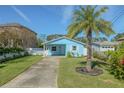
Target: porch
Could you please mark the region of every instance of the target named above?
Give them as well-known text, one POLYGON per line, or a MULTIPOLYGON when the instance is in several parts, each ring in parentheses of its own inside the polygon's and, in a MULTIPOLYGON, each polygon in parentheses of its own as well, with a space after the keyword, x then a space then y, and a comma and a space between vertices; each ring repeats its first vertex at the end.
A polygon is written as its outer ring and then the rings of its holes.
POLYGON ((46 57, 47 56, 65 56, 66 54, 66 45, 64 44, 46 44, 48 45, 44 45, 44 49, 46 57))

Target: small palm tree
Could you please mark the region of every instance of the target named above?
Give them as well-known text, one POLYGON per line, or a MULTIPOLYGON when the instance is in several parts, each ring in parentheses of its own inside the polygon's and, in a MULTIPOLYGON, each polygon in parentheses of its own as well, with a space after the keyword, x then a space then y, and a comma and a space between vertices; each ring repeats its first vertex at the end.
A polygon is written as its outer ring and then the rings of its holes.
POLYGON ((97 6, 85 6, 87 7, 80 6, 79 8, 74 11, 72 23, 68 26, 68 36, 71 38, 73 38, 79 34, 79 33, 84 32, 86 34, 87 42, 87 70, 90 71, 92 70, 91 65, 92 67, 92 33, 96 33, 98 35, 100 33, 102 33, 106 35, 107 36, 112 35, 110 34, 114 34, 114 32, 111 27, 111 22, 105 20, 101 18, 101 15, 106 12, 107 8, 108 9, 107 7, 103 7, 99 9, 97 9, 97 6))

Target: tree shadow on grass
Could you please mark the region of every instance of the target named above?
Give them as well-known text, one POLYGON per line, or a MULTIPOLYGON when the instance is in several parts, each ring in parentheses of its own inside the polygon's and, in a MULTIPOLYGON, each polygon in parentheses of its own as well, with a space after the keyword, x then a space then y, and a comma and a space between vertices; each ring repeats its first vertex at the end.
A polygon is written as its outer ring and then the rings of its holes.
POLYGON ((0 65, 0 69, 6 67, 6 65, 0 65))
POLYGON ((93 76, 97 76, 103 74, 103 69, 101 69, 104 64, 105 66, 105 63, 96 61, 92 61, 92 63, 91 68, 93 69, 89 70, 87 69, 86 64, 87 62, 86 61, 82 61, 82 62, 77 63, 81 65, 81 67, 76 67, 75 71, 76 69, 76 72, 87 75, 93 76))
POLYGON ((82 61, 77 64, 80 64, 81 67, 76 67, 75 71, 76 69, 76 72, 83 74, 92 76, 96 76, 100 75, 104 73, 104 70, 106 70, 108 65, 108 63, 107 62, 103 62, 98 60, 93 60, 91 66, 92 70, 89 71, 86 66, 87 61, 82 61))
MULTIPOLYGON (((105 62, 97 61, 92 61, 92 68, 99 67, 99 68, 103 68, 106 69, 103 67, 107 67, 109 64, 105 62)), ((79 62, 79 64, 85 66, 87 62, 88 61, 81 61, 83 62, 79 62)))

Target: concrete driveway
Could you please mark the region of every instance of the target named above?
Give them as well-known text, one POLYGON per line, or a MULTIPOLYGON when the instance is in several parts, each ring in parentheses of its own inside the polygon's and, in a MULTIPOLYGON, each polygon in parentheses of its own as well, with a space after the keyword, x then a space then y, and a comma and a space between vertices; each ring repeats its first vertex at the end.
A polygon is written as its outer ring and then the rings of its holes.
POLYGON ((45 58, 41 61, 33 65, 27 70, 18 76, 17 77, 1 87, 8 88, 56 88, 57 86, 57 71, 59 63, 59 57, 47 57, 45 58))

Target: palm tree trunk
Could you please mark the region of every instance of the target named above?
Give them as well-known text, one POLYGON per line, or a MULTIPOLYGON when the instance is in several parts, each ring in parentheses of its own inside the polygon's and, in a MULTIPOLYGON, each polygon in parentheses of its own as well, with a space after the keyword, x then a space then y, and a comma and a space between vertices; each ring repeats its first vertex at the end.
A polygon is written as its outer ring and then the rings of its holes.
POLYGON ((87 66, 86 67, 89 72, 92 70, 92 33, 91 29, 89 29, 87 35, 87 66))

